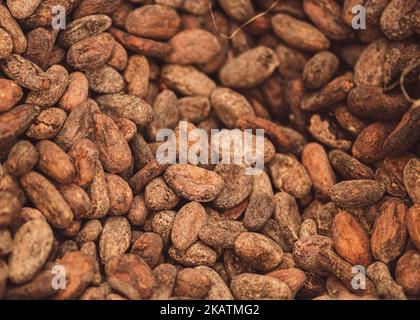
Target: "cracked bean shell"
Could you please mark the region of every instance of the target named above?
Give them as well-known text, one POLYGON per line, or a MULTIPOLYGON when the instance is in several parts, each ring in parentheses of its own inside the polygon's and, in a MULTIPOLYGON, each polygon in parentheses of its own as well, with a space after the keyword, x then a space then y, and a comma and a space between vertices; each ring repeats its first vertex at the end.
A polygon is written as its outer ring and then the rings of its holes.
POLYGON ((66 119, 67 119, 67 115, 65 111, 61 109, 57 108, 48 108, 43 110, 33 122, 25 133, 28 138, 37 140, 54 139, 60 131, 63 126, 66 119))

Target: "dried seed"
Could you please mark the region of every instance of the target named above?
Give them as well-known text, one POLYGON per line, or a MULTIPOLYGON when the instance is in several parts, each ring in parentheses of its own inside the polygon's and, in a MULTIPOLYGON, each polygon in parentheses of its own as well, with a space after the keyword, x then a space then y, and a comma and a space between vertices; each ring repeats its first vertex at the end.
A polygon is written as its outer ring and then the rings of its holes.
POLYGON ((110 34, 106 33, 101 34, 90 37, 80 41, 71 46, 67 54, 67 62, 73 67, 77 69, 91 69, 99 67, 103 65, 110 60, 114 47, 114 39, 110 34))
POLYGON ((297 49, 312 52, 317 52, 325 50, 329 48, 330 42, 327 37, 316 28, 308 23, 285 14, 279 13, 273 17, 271 21, 274 32, 278 36, 289 45, 297 49))
POLYGON ((165 65, 162 70, 162 80, 170 87, 184 95, 189 96, 195 96, 199 95, 209 97, 211 93, 216 86, 216 84, 206 75, 193 67, 189 66, 169 65, 165 65))
POLYGON ((50 87, 51 83, 49 76, 45 73, 36 65, 30 61, 17 54, 12 54, 2 60, 1 66, 4 73, 10 78, 16 81, 20 85, 28 89, 33 90, 46 90, 50 87))
POLYGON ((104 114, 96 112, 92 116, 94 131, 94 137, 99 153, 99 158, 103 164, 105 169, 113 173, 120 173, 126 170, 130 166, 132 159, 130 148, 122 133, 110 117, 104 114))
POLYGON ((98 158, 98 151, 95 144, 90 140, 86 139, 82 139, 75 143, 68 152, 68 155, 71 157, 76 168, 76 172, 77 174, 74 183, 75 183, 82 187, 85 187, 89 185, 93 179, 96 169, 96 162, 98 158))
POLYGON ((134 36, 119 30, 115 28, 111 27, 108 31, 114 36, 115 40, 122 44, 124 48, 146 56, 161 58, 163 58, 170 54, 173 50, 172 46, 166 43, 147 39, 134 36))
POLYGON ((141 257, 151 268, 155 267, 158 263, 163 249, 163 242, 161 237, 155 233, 146 232, 140 235, 136 240, 133 245, 131 249, 131 253, 135 254, 141 257))
POLYGON ((81 252, 69 252, 64 255, 61 259, 57 260, 57 264, 61 265, 65 268, 67 280, 68 282, 65 289, 60 291, 55 295, 53 297, 54 300, 64 300, 75 299, 79 297, 87 288, 92 280, 93 276, 93 266, 88 256, 81 252))
POLYGON ((232 292, 236 299, 243 300, 259 300, 263 299, 282 300, 288 300, 292 298, 293 294, 291 290, 287 284, 274 277, 255 274, 248 273, 244 273, 233 279, 230 287, 232 292))
POLYGON ((216 88, 211 94, 211 100, 212 106, 216 114, 221 121, 229 128, 234 128, 238 119, 247 116, 253 117, 255 114, 253 110, 247 99, 238 93, 228 88, 216 88))
POLYGON ((309 193, 312 187, 312 183, 308 174, 306 170, 302 164, 292 155, 288 154, 276 154, 275 158, 270 162, 269 167, 274 186, 279 190, 283 190, 288 193, 297 198, 301 198, 309 193))
POLYGON ((391 133, 395 126, 395 124, 391 122, 374 122, 363 130, 359 135, 353 144, 352 153, 354 157, 362 162, 367 163, 371 163, 384 158, 385 154, 383 147, 383 143, 389 134, 391 133))
POLYGON ((37 140, 54 139, 61 130, 67 117, 66 111, 58 108, 48 108, 43 110, 33 122, 25 133, 28 138, 37 140))
POLYGON ((59 102, 59 106, 63 109, 67 111, 71 111, 76 107, 80 105, 87 100, 88 96, 89 85, 88 80, 84 74, 80 72, 74 72, 69 75, 69 84, 67 90, 63 94, 59 102))
MULTIPOLYGON (((164 90, 157 96, 154 102, 153 107, 153 120, 149 124, 147 130, 148 135, 152 140, 156 140, 157 135, 160 129, 173 128, 178 124, 179 117, 179 113, 177 107, 177 98, 173 91, 168 90, 164 90)), ((152 115, 149 117, 152 118, 152 115)))
POLYGON ((197 241, 185 250, 177 250, 175 247, 171 246, 168 251, 169 256, 175 261, 180 264, 186 267, 205 266, 212 266, 215 264, 217 257, 217 253, 210 247, 199 241, 197 241))
POLYGON ((260 46, 245 52, 230 61, 220 69, 219 76, 221 81, 224 86, 238 88, 248 88, 256 86, 268 79, 273 72, 278 67, 279 62, 275 52, 268 47, 260 46))
POLYGON ((164 179, 160 177, 154 179, 146 185, 144 195, 146 206, 152 210, 159 211, 173 209, 177 205, 179 201, 179 197, 172 191, 166 183, 164 179))
POLYGON ((149 86, 150 68, 147 58, 141 55, 132 55, 128 60, 127 65, 124 72, 124 78, 128 85, 128 93, 142 98, 146 95, 149 86))
MULTIPOLYGON (((2 93, 2 98, 0 104, 0 112, 3 112, 8 111, 14 107, 19 101, 22 98, 23 94, 22 88, 14 81, 6 79, 0 79, 0 89, 2 93)), ((0 32, 0 38, 1 36, 1 30, 0 32)), ((2 42, 0 39, 0 43, 2 42)), ((1 52, 0 55, 1 57, 1 52)))
POLYGON ((222 209, 229 209, 234 207, 238 205, 243 201, 251 194, 253 185, 252 176, 248 175, 247 176, 246 167, 242 165, 230 164, 218 164, 213 171, 217 174, 225 181, 224 186, 221 193, 211 203, 214 207, 222 209))
POLYGON ((29 104, 23 104, 18 106, 7 112, 0 114, 0 145, 4 146, 12 141, 26 130, 30 126, 32 122, 39 113, 39 108, 29 104))
POLYGON ((112 20, 106 15, 100 14, 95 15, 91 15, 74 20, 68 24, 67 23, 66 29, 60 32, 58 39, 60 45, 66 48, 69 48, 76 43, 92 36, 97 35, 103 32, 111 26, 112 20))
POLYGON ((150 300, 155 300, 168 299, 172 297, 178 271, 174 265, 163 263, 156 267, 153 271, 156 280, 156 284, 151 295, 150 300))
POLYGON ((221 50, 222 48, 216 36, 207 31, 199 29, 183 30, 174 36, 169 42, 169 43, 174 49, 172 53, 166 57, 167 62, 180 65, 203 64, 210 62, 221 50))
POLYGON ((276 242, 265 236, 257 233, 247 232, 242 232, 235 242, 235 251, 242 259, 256 269, 262 271, 267 271, 276 267, 280 262, 283 255, 283 250, 276 242))
POLYGON ((411 240, 415 245, 416 246, 418 250, 420 246, 420 206, 418 205, 414 205, 407 211, 406 218, 406 226, 411 240))
POLYGON ((310 143, 305 146, 302 152, 302 162, 308 173, 310 177, 314 187, 315 191, 319 197, 328 198, 329 194, 329 189, 336 183, 336 179, 327 155, 325 149, 320 145, 316 143, 310 143))
POLYGON ((92 117, 92 113, 97 106, 92 100, 87 100, 87 101, 79 105, 73 109, 71 111, 63 125, 61 130, 55 138, 55 142, 65 151, 69 149, 76 143, 83 139, 88 138, 92 135, 93 129, 92 117))
POLYGON ((367 270, 367 274, 369 278, 374 284, 376 288, 377 292, 380 297, 391 300, 406 300, 407 298, 404 293, 403 288, 396 283, 392 278, 389 271, 387 266, 381 262, 376 262, 371 264, 367 270))
MULTIPOLYGON (((273 199, 271 195, 264 192, 259 192, 255 190, 255 183, 253 192, 250 197, 249 203, 246 210, 244 214, 243 223, 246 228, 251 231, 257 231, 261 229, 267 222, 271 216, 274 210, 274 204, 273 199)), ((255 176, 254 179, 255 182, 255 176)))
POLYGON ((202 273, 201 271, 197 269, 185 268, 178 273, 175 286, 174 293, 175 296, 184 297, 189 297, 198 299, 203 298, 207 295, 209 291, 211 286, 211 282, 207 275, 202 273))
POLYGON ((145 5, 130 12, 125 20, 125 28, 130 33, 142 37, 160 40, 170 38, 177 32, 180 24, 180 19, 176 11, 168 6, 156 5, 145 5))
POLYGON ((366 206, 372 204, 381 199, 384 194, 385 190, 385 186, 381 183, 374 180, 349 180, 347 181, 343 181, 336 184, 330 189, 330 195, 331 199, 339 205, 345 207, 351 207, 366 206))
POLYGON ((388 49, 389 45, 389 41, 384 38, 382 38, 372 43, 364 49, 354 68, 355 72, 354 79, 356 86, 369 86, 382 87, 384 82, 384 72, 383 67, 385 59, 385 55, 388 49))
POLYGON ((131 233, 130 225, 125 217, 111 217, 106 220, 104 224, 102 233, 99 240, 99 252, 102 262, 105 263, 112 257, 116 257, 117 261, 120 256, 126 252, 129 247, 130 243, 131 233))
POLYGON ((302 220, 300 214, 298 206, 295 199, 286 192, 279 192, 274 195, 274 218, 277 223, 280 230, 282 234, 282 237, 287 244, 291 247, 293 247, 293 244, 298 240, 299 236, 298 234, 300 226, 302 220))
POLYGON ((405 292, 409 295, 417 295, 420 291, 419 271, 420 259, 420 255, 417 251, 413 250, 409 250, 398 260, 396 268, 395 275, 397 283, 403 287, 405 292))
POLYGON ((143 126, 150 122, 152 119, 152 110, 149 104, 140 98, 133 95, 121 94, 107 94, 96 98, 101 110, 111 116, 116 117, 121 117, 126 118, 134 122, 136 125, 143 126))
POLYGON ((310 89, 319 89, 330 81, 338 70, 339 62, 338 58, 332 53, 328 51, 324 51, 317 54, 310 59, 305 65, 302 76, 305 86, 310 89))
POLYGON ((190 202, 182 207, 179 211, 175 217, 172 228, 171 237, 172 243, 175 248, 179 250, 187 249, 191 245, 198 240, 199 232, 202 227, 206 225, 208 217, 206 212, 204 208, 197 202, 190 202))
POLYGON ((315 235, 307 238, 300 239, 296 242, 293 248, 293 257, 296 264, 304 270, 321 276, 325 276, 328 274, 320 265, 317 260, 319 253, 322 249, 333 249, 333 242, 331 238, 319 235, 315 235))
POLYGON ((152 293, 152 289, 156 282, 155 276, 153 275, 152 271, 145 261, 138 256, 133 254, 128 254, 124 255, 117 255, 108 260, 105 267, 108 282, 114 290, 126 296, 130 299, 147 299, 152 293))
POLYGON ((378 260, 387 263, 393 260, 401 254, 407 239, 407 231, 405 223, 406 217, 407 207, 403 200, 395 198, 387 199, 382 206, 380 214, 375 223, 370 242, 373 256, 378 260))
POLYGON ((104 171, 102 166, 99 161, 95 158, 93 166, 93 177, 91 183, 88 188, 88 193, 91 199, 92 203, 92 218, 103 218, 108 212, 110 208, 110 199, 104 171))
POLYGON ((377 120, 387 120, 398 119, 409 109, 409 104, 401 93, 394 94, 384 93, 381 87, 365 86, 359 86, 349 91, 348 102, 348 109, 357 116, 365 118, 371 118, 377 120))
POLYGON ((419 127, 420 119, 420 105, 414 106, 402 116, 400 123, 397 126, 385 140, 383 145, 383 149, 385 152, 387 154, 394 157, 399 156, 403 154, 411 148, 416 142, 420 136, 420 131, 419 127))
POLYGON ((28 196, 36 208, 40 210, 50 224, 55 227, 63 229, 69 226, 73 219, 74 215, 70 207, 51 182, 41 175, 33 171, 31 171, 25 175, 20 179, 20 183, 28 196))
POLYGON ((4 165, 5 170, 9 173, 15 176, 22 176, 31 171, 38 161, 38 153, 34 146, 30 142, 25 140, 21 140, 14 145, 10 151, 7 159, 4 165))
POLYGON ((304 272, 299 269, 295 268, 287 268, 285 269, 273 271, 269 273, 265 274, 268 276, 273 277, 287 284, 288 286, 291 290, 294 296, 301 288, 302 288, 306 280, 306 276, 304 272))
POLYGON ((370 168, 344 152, 340 150, 334 150, 329 153, 329 158, 334 169, 338 171, 341 176, 346 179, 352 180, 363 179, 374 179, 374 173, 370 168))
POLYGON ((344 40, 350 38, 352 31, 350 27, 346 25, 341 17, 341 6, 332 0, 304 0, 303 7, 304 11, 308 16, 313 23, 324 33, 330 38, 336 40, 344 40))
POLYGON ((370 264, 371 260, 369 241, 368 237, 356 219, 352 215, 345 211, 341 211, 333 218, 332 229, 332 234, 335 248, 339 255, 353 265, 362 265, 366 266, 370 264))
POLYGON ((39 154, 38 168, 43 172, 58 182, 63 184, 70 183, 76 178, 76 169, 70 157, 58 146, 54 143, 48 140, 43 140, 37 143, 36 148, 39 154))
POLYGON ((222 177, 218 174, 214 172, 187 164, 177 164, 169 167, 165 172, 164 177, 169 186, 179 195, 189 200, 193 201, 208 202, 214 200, 223 190, 225 183, 222 177))
POLYGON ((0 4, 0 28, 4 29, 9 35, 12 39, 13 43, 13 51, 16 53, 21 54, 25 51, 27 44, 26 38, 21 28, 12 15, 8 8, 0 4))
POLYGON ((31 280, 42 267, 46 261, 52 248, 54 236, 50 226, 45 221, 38 219, 29 221, 22 226, 21 226, 14 236, 13 247, 9 260, 9 279, 16 284, 21 284, 31 280), (34 249, 38 254, 33 255, 34 249))
POLYGON ((353 74, 349 72, 343 75, 336 78, 331 81, 327 84, 319 91, 304 94, 300 103, 301 108, 305 111, 317 111, 322 110, 346 98, 349 91, 354 87, 353 80, 353 74))
POLYGON ((200 228, 198 235, 201 241, 210 246, 216 248, 233 248, 238 237, 242 233, 247 231, 242 222, 236 221, 232 221, 229 220, 225 221, 210 222, 200 228))
POLYGON ((106 174, 105 177, 107 182, 108 188, 108 192, 110 200, 110 209, 109 214, 114 215, 122 215, 126 213, 129 209, 131 205, 133 197, 132 191, 127 182, 119 176, 114 174, 106 174))
POLYGON ((109 93, 107 94, 117 93, 123 91, 124 87, 124 81, 122 77, 118 71, 112 67, 107 65, 102 66, 94 69, 86 70, 85 74, 89 82, 89 86, 92 91, 99 93, 109 93))
POLYGON ((419 187, 420 179, 420 160, 416 158, 417 159, 411 159, 407 164, 404 169, 404 174, 403 178, 405 187, 409 196, 415 205, 420 203, 420 191, 419 187))

